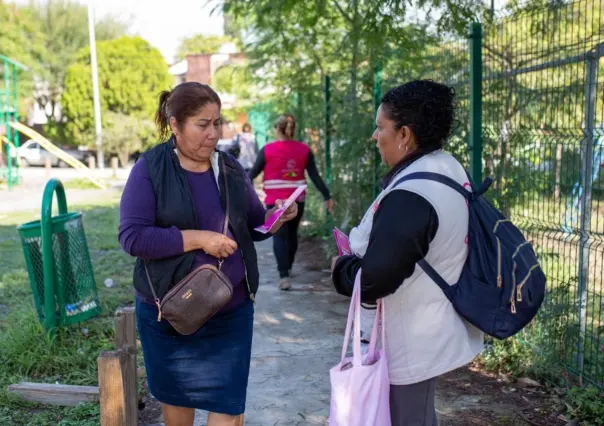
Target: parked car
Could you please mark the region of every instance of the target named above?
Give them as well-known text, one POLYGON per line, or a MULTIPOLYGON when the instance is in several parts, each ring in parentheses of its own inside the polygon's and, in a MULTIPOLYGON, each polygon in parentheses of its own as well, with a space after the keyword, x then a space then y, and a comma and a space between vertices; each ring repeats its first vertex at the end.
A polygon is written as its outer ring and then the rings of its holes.
MULTIPOLYGON (((46 164, 48 158, 52 167, 67 167, 66 163, 55 155, 45 150, 40 144, 33 140, 29 140, 17 149, 17 155, 22 165, 29 166, 42 166, 46 164)), ((87 149, 81 149, 66 147, 58 147, 76 159, 86 164, 88 157, 93 156, 93 152, 87 149)))

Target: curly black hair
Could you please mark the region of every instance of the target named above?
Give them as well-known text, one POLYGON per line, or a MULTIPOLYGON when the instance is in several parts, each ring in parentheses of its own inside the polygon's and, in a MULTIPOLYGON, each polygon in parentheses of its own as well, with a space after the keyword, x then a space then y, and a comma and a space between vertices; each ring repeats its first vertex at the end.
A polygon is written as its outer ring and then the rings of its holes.
POLYGON ((455 117, 456 105, 454 88, 429 80, 415 80, 391 89, 382 99, 382 107, 389 119, 393 120, 397 129, 407 126, 412 130, 416 138, 419 151, 430 152, 441 148, 459 124, 455 117))

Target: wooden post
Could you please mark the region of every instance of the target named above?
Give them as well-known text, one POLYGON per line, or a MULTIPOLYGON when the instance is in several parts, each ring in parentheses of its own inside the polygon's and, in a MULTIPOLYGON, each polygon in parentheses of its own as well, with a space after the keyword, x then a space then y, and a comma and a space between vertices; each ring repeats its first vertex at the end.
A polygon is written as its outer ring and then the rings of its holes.
POLYGON ((46 178, 50 178, 51 174, 51 167, 52 167, 50 158, 48 157, 46 157, 45 162, 45 172, 46 178))
POLYGON ((126 411, 124 382, 123 371, 124 357, 121 350, 102 352, 97 360, 99 384, 99 391, 101 415, 101 426, 130 426, 126 421, 126 411))
POLYGON ((128 426, 137 424, 138 414, 138 383, 137 379, 136 342, 135 307, 123 307, 116 310, 116 349, 121 350, 124 357, 124 367, 123 371, 125 398, 126 416, 126 423, 128 426))
POLYGON ((88 155, 88 166, 90 169, 94 169, 95 167, 95 163, 96 161, 94 156, 90 155, 89 157, 88 155))

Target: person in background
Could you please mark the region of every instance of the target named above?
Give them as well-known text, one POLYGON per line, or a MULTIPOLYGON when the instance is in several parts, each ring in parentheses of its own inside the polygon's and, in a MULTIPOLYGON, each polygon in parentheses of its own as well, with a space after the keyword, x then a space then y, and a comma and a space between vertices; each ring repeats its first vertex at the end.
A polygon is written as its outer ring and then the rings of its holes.
MULTIPOLYGON (((318 172, 312 151, 307 145, 294 139, 295 129, 295 118, 290 114, 283 114, 276 121, 274 126, 278 139, 262 148, 249 175, 252 181, 263 171, 264 191, 266 195, 265 203, 268 208, 274 208, 275 200, 280 199, 286 199, 300 186, 306 184, 305 171, 307 171, 310 178, 324 198, 326 207, 329 212, 333 213, 334 204, 329 191, 318 172)), ((298 213, 297 217, 283 226, 273 237, 273 248, 277 262, 280 279, 279 289, 284 290, 291 289, 290 275, 298 245, 298 229, 304 210, 306 193, 304 191, 298 199, 298 213)))
POLYGON ((332 265, 332 279, 338 293, 351 297, 356 276, 360 272, 361 302, 372 304, 381 297, 385 307, 385 346, 391 385, 390 398, 392 426, 438 425, 435 409, 436 377, 470 363, 483 349, 483 333, 460 317, 443 292, 416 263, 425 258, 448 283, 453 284, 458 281, 468 255, 467 241, 469 216, 466 198, 442 183, 425 180, 413 180, 397 183, 403 176, 416 172, 432 172, 448 176, 462 185, 469 185, 466 171, 453 156, 441 150, 455 127, 455 89, 427 80, 413 81, 393 89, 384 96, 378 111, 373 137, 383 161, 391 168, 381 183, 383 190, 370 207, 362 221, 350 234, 351 255, 334 258, 332 265))
POLYGON ((258 152, 256 139, 252 132, 251 124, 245 123, 242 128, 242 132, 237 135, 235 139, 235 143, 239 148, 238 160, 247 174, 251 170, 256 160, 258 152))
MULTIPOLYGON (((221 102, 216 92, 206 85, 188 81, 160 94, 156 118, 161 140, 167 140, 143 154, 133 167, 122 195, 120 209, 119 241, 124 251, 137 258, 133 277, 136 299, 136 316, 150 393, 162 404, 165 426, 193 426, 196 408, 209 411, 207 426, 242 426, 245 409, 252 343, 254 302, 259 282, 257 258, 254 242, 268 237, 254 231, 272 212, 266 210, 260 201, 247 175, 234 158, 215 149, 219 139, 221 123, 221 102), (216 265, 222 259, 222 269, 233 285, 232 299, 194 334, 187 336, 179 334, 168 321, 160 317, 150 286, 154 287, 160 301, 169 290, 193 270, 204 264, 216 265), (228 204, 230 226, 227 235, 222 234, 228 204)), ((274 226, 270 233, 276 232, 283 223, 298 216, 295 202, 274 226)), ((281 200, 275 200, 277 206, 283 205, 281 200)))

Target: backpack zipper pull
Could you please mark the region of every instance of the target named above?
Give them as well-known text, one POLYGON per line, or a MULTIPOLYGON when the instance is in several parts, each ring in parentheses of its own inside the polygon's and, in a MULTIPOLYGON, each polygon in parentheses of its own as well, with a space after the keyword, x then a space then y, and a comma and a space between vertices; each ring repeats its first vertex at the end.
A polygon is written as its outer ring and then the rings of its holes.
POLYGON ((156 304, 158 309, 158 317, 157 321, 160 322, 161 322, 162 318, 161 305, 160 300, 156 298, 155 301, 156 304))
POLYGON ((501 243, 498 237, 496 235, 497 243, 498 263, 497 284, 497 288, 501 288, 502 286, 502 273, 501 275, 502 266, 501 243))
POLYGON ((513 279, 513 285, 510 302, 511 304, 511 310, 512 314, 516 314, 517 310, 516 309, 516 295, 517 289, 516 282, 516 278, 515 274, 517 266, 516 262, 514 262, 514 266, 512 275, 513 279))

